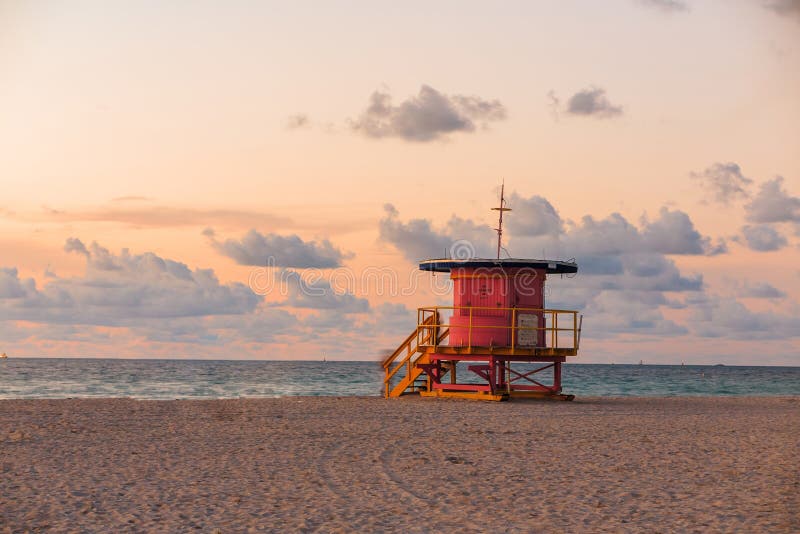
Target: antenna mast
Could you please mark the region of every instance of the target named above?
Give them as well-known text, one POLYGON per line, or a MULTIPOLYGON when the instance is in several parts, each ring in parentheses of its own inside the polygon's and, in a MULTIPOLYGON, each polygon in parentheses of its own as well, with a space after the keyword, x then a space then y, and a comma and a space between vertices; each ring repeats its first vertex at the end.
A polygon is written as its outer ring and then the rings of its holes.
POLYGON ((501 251, 502 247, 503 217, 503 213, 506 211, 511 211, 511 208, 505 207, 504 190, 504 179, 501 185, 500 207, 492 208, 492 210, 499 212, 499 220, 498 227, 495 229, 498 235, 497 252, 497 259, 500 259, 501 251))

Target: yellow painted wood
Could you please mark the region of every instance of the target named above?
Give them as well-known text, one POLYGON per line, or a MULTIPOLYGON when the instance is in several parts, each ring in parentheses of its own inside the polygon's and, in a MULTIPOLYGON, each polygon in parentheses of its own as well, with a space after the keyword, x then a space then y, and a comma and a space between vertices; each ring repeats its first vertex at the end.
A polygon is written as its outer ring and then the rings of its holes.
POLYGON ((481 392, 446 391, 438 390, 431 390, 433 391, 419 392, 420 396, 426 397, 449 398, 488 401, 498 402, 508 400, 508 395, 504 393, 502 394, 493 394, 481 392))

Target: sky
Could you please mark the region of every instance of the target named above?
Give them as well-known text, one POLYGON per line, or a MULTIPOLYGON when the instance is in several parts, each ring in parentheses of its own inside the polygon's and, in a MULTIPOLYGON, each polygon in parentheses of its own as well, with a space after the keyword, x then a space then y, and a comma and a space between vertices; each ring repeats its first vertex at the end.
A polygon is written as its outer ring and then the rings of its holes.
POLYGON ((800 2, 793 0, 428 1, 427 2, 82 1, 0 2, 0 350, 12 356, 374 360, 398 344, 415 327, 417 307, 451 304, 448 280, 416 269, 420 260, 465 252, 491 258, 499 187, 504 180, 509 204, 504 245, 511 257, 573 259, 581 266, 576 278, 548 280, 547 306, 579 310, 585 315, 579 362, 800 365, 800 2))

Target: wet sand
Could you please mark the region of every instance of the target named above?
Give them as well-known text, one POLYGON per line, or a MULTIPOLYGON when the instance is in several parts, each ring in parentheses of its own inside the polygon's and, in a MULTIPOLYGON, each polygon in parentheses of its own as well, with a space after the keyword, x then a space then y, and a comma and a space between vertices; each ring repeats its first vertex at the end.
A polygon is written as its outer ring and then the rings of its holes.
POLYGON ((800 528, 800 398, 674 398, 578 399, 573 402, 517 401, 499 404, 406 397, 401 399, 359 398, 302 398, 198 401, 70 400, 0 400, 0 532, 52 531, 111 532, 240 532, 245 531, 372 532, 490 531, 495 532, 672 532, 799 532, 800 528))

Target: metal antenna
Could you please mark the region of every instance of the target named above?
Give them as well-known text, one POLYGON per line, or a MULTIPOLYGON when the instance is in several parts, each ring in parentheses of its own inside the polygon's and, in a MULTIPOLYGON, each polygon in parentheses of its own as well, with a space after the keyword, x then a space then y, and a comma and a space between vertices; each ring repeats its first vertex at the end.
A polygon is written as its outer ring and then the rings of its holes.
POLYGON ((497 252, 497 259, 500 259, 501 249, 502 249, 503 215, 504 211, 512 211, 511 208, 505 208, 504 189, 504 179, 501 186, 500 206, 492 209, 499 212, 499 223, 496 229, 498 235, 497 252))

